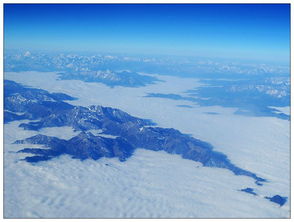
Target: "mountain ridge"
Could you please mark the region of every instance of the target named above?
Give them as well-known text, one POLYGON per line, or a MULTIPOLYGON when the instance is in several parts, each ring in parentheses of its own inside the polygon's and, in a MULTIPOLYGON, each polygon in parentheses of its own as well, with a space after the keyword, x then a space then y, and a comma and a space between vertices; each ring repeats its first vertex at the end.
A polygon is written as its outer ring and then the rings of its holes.
MULTIPOLYGON (((155 127, 155 123, 150 120, 140 119, 118 109, 93 105, 88 107, 76 106, 71 105, 63 101, 66 96, 64 95, 60 98, 53 98, 51 94, 43 90, 34 89, 22 86, 16 87, 17 83, 5 80, 4 84, 5 92, 11 92, 5 94, 5 110, 7 110, 4 116, 6 122, 15 120, 11 116, 7 116, 8 111, 17 112, 24 111, 23 118, 30 115, 30 122, 18 125, 25 130, 39 130, 46 127, 54 127, 69 126, 82 133, 68 141, 60 140, 57 138, 46 137, 45 135, 31 138, 27 138, 26 142, 31 141, 35 144, 40 144, 48 146, 54 153, 48 154, 49 150, 42 154, 44 159, 63 154, 72 154, 67 148, 76 149, 72 145, 73 140, 77 140, 83 136, 85 137, 84 146, 86 150, 79 150, 80 154, 88 150, 90 153, 87 157, 94 159, 98 159, 99 155, 90 154, 95 152, 94 140, 102 147, 107 148, 104 143, 113 143, 118 144, 123 143, 122 147, 130 145, 130 147, 147 149, 157 151, 162 150, 168 153, 181 155, 185 159, 201 162, 204 166, 228 169, 236 175, 241 175, 248 176, 254 179, 258 185, 262 185, 266 180, 249 171, 240 168, 231 163, 227 156, 219 152, 213 151, 213 147, 209 143, 196 139, 177 130, 172 128, 167 128, 155 127), (108 139, 95 136, 86 131, 100 129, 104 134, 108 134, 119 137, 114 139, 108 139), (55 151, 59 143, 66 147, 66 150, 63 146, 59 153, 55 151), (127 141, 128 145, 121 142, 121 138, 127 141), (15 93, 21 95, 21 97, 15 97, 15 93), (46 98, 50 98, 53 100, 48 102, 46 98), (31 114, 33 106, 34 112, 31 114), (10 87, 14 88, 11 91, 10 87)), ((113 155, 122 159, 127 159, 131 153, 126 153, 126 155, 113 155)), ((79 155, 77 151, 72 157, 84 159, 84 155, 79 155)), ((109 150, 100 155, 106 157, 109 150)), ((26 149, 25 152, 34 152, 30 149, 26 149)), ((109 145, 109 149, 112 149, 112 145, 109 145)), ((128 149, 133 150, 133 148, 128 149)))

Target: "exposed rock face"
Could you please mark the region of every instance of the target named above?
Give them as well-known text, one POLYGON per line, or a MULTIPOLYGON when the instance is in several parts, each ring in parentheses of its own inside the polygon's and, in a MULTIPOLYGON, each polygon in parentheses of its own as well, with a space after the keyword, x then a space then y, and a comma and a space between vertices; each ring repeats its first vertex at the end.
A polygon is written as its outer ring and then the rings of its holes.
MULTIPOLYGON (((27 119, 33 121, 19 125, 26 130, 37 130, 47 127, 54 127, 69 126, 81 133, 68 140, 62 139, 39 134, 35 136, 21 140, 14 141, 18 144, 37 144, 46 148, 25 148, 17 152, 28 153, 35 155, 26 157, 24 160, 30 163, 49 160, 55 157, 66 154, 74 158, 82 160, 89 159, 97 160, 102 157, 111 158, 117 158, 121 161, 125 161, 132 155, 136 148, 142 148, 157 151, 162 150, 168 153, 180 155, 184 158, 199 162, 208 167, 215 167, 228 169, 236 175, 242 175, 250 177, 254 179, 257 185, 262 185, 266 180, 249 171, 240 168, 231 163, 227 156, 221 153, 213 151, 213 147, 210 144, 182 133, 176 129, 155 127, 155 124, 149 120, 134 117, 118 109, 108 107, 96 106, 84 107, 71 105, 63 101, 75 99, 62 93, 48 93, 47 91, 25 87, 12 81, 5 80, 4 85, 4 91, 5 95, 4 104, 4 119, 5 123, 17 120, 27 119), (99 135, 93 135, 89 130, 99 130, 99 135), (105 134, 112 135, 106 139, 105 134)), ((279 195, 264 198, 281 206, 286 203, 288 197, 283 197, 279 195)), ((240 189, 240 191, 259 196, 252 188, 240 189)))
POLYGON ((19 140, 14 143, 29 144, 38 144, 46 146, 51 149, 31 148, 26 148, 18 151, 24 153, 32 153, 37 156, 31 157, 26 157, 25 160, 29 162, 36 162, 44 160, 47 160, 60 155, 65 154, 71 155, 74 159, 75 158, 83 160, 88 159, 92 159, 96 160, 102 157, 106 157, 110 158, 114 157, 118 157, 120 161, 124 161, 131 156, 135 148, 124 139, 119 137, 115 139, 107 138, 96 136, 89 132, 83 132, 67 141, 54 137, 50 137, 43 135, 38 135, 28 138, 24 140, 19 140))
POLYGON ((265 197, 265 198, 270 200, 270 201, 275 203, 281 206, 282 206, 286 203, 287 199, 287 197, 283 197, 279 195, 276 195, 272 197, 265 197))
POLYGON ((62 100, 72 100, 73 98, 64 94, 55 93, 51 94, 43 90, 24 87, 12 81, 5 81, 5 118, 6 122, 22 119, 26 119, 35 120, 28 123, 19 124, 21 127, 27 130, 38 130, 45 127, 53 127, 70 126, 77 131, 82 131, 79 135, 74 137, 69 140, 64 140, 54 137, 49 137, 45 135, 39 135, 22 140, 16 141, 16 143, 25 143, 45 145, 48 149, 25 148, 19 152, 33 153, 37 156, 24 158, 29 162, 36 162, 50 159, 63 154, 67 154, 82 160, 89 158, 96 160, 102 157, 116 157, 123 161, 130 157, 136 148, 142 148, 156 151, 163 150, 169 153, 181 155, 184 158, 199 162, 208 167, 215 167, 228 169, 237 175, 242 175, 254 178, 259 185, 265 180, 257 176, 251 172, 240 168, 232 164, 225 154, 213 151, 213 147, 209 144, 173 129, 155 127, 152 121, 134 117, 118 109, 114 109, 109 107, 96 106, 84 107, 70 105, 62 100), (106 138, 99 136, 95 136, 87 131, 99 128, 105 134, 109 134, 118 137, 114 138, 106 138), (22 112, 22 115, 15 114, 15 112, 22 112))
POLYGON ((240 191, 252 194, 252 195, 256 196, 257 194, 254 190, 253 188, 244 188, 246 189, 241 189, 240 191))

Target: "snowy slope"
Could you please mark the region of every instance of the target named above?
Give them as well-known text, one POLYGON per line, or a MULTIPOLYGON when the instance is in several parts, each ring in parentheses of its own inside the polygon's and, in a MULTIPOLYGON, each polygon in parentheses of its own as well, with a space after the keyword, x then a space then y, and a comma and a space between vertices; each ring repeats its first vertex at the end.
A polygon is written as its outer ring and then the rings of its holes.
MULTIPOLYGON (((176 218, 183 217, 197 217, 204 218, 209 217, 213 218, 218 217, 287 217, 287 207, 281 207, 266 200, 261 197, 257 197, 238 191, 241 188, 255 186, 253 180, 244 176, 234 176, 230 171, 212 168, 205 168, 192 161, 185 160, 176 155, 139 149, 127 162, 121 162, 116 159, 108 159, 104 158, 98 161, 89 160, 83 161, 72 159, 67 156, 62 156, 53 160, 32 165, 23 161, 14 161, 20 155, 10 152, 5 152, 5 217, 20 218, 37 218, 41 217, 50 218, 74 218, 78 217, 87 218, 102 218, 107 217, 111 218, 154 217, 172 217, 176 218)), ((15 134, 15 138, 7 139, 6 149, 15 151, 24 145, 8 143, 19 136, 15 134)), ((9 123, 5 128, 5 135, 11 135, 11 131, 15 131, 15 124, 9 123)), ((263 190, 259 187, 258 192, 263 190)))
MULTIPOLYGON (((232 162, 245 169, 252 171, 269 180, 264 186, 260 187, 248 178, 241 176, 235 176, 228 171, 220 169, 197 167, 196 163, 188 160, 184 160, 177 156, 159 152, 139 150, 126 163, 121 163, 114 159, 105 159, 97 161, 88 161, 81 162, 65 156, 46 162, 33 165, 18 160, 20 156, 10 152, 19 150, 23 145, 9 144, 14 140, 27 138, 38 133, 33 131, 23 131, 18 128, 16 122, 5 125, 5 217, 84 217, 152 217, 289 217, 289 200, 282 208, 262 197, 278 194, 289 197, 289 151, 289 121, 270 117, 250 117, 233 115, 235 109, 216 107, 198 107, 188 102, 142 97, 147 93, 157 92, 168 93, 172 90, 177 95, 188 89, 195 88, 199 83, 194 79, 183 79, 175 77, 157 77, 165 81, 157 84, 139 88, 131 88, 117 87, 113 89, 98 83, 87 83, 75 80, 57 81, 55 73, 24 72, 26 73, 6 73, 5 78, 53 92, 63 92, 79 99, 68 102, 77 105, 86 105, 97 104, 119 108, 137 117, 152 119, 162 127, 172 127, 211 143, 215 149, 226 154, 232 162), (254 196, 237 190, 252 186, 260 196, 254 196), (194 108, 177 107, 178 105, 190 105, 194 108), (220 115, 211 115, 206 112, 216 112, 220 115), (83 207, 82 200, 87 204, 87 208, 83 207), (44 187, 48 188, 49 192, 44 192, 44 187)), ((69 138, 75 135, 69 128, 63 131, 63 138, 69 138)), ((55 130, 45 129, 44 134, 53 135, 55 130)))

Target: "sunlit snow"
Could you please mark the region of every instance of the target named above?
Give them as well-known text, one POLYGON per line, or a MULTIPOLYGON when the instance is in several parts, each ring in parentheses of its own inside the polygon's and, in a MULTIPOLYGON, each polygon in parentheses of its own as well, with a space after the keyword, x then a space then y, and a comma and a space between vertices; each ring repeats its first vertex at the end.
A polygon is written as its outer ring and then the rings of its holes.
POLYGON ((25 154, 14 153, 26 145, 11 143, 18 139, 23 139, 40 133, 64 139, 68 139, 78 134, 69 127, 47 128, 38 131, 26 131, 17 127, 22 121, 16 121, 5 125, 4 133, 5 143, 4 165, 5 183, 5 217, 15 218, 20 217, 74 217, 112 217, 221 217, 270 218, 289 217, 290 199, 281 207, 263 198, 277 194, 290 197, 290 134, 289 121, 271 117, 254 117, 234 115, 236 108, 225 108, 217 106, 201 107, 186 101, 178 101, 161 98, 143 97, 148 93, 173 93, 181 95, 185 91, 201 85, 196 79, 183 78, 155 75, 164 82, 137 88, 115 87, 111 88, 99 83, 88 83, 76 80, 56 80, 56 73, 21 72, 22 73, 5 73, 5 78, 36 88, 41 88, 50 92, 62 92, 79 99, 68 102, 75 105, 88 106, 94 104, 118 108, 136 117, 151 119, 161 127, 174 128, 212 144, 215 150, 226 154, 232 162, 242 168, 253 172, 269 181, 262 186, 257 186, 252 179, 242 176, 236 176, 227 170, 203 167, 192 161, 182 159, 180 156, 138 149, 129 160, 123 163, 115 159, 88 160, 82 161, 65 156, 33 165, 20 160, 25 154), (238 190, 251 186, 260 196, 254 196, 238 190), (178 105, 189 105, 193 108, 182 107, 178 105), (219 115, 212 115, 208 112, 215 112, 219 115))

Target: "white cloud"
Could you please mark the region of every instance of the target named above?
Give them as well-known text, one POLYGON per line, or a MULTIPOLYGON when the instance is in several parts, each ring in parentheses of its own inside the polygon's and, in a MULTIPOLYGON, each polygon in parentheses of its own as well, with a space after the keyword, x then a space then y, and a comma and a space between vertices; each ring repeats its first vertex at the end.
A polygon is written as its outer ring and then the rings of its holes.
MULTIPOLYGON (((5 216, 41 217, 151 217, 289 217, 289 201, 282 207, 260 197, 256 197, 236 190, 248 187, 254 187, 259 194, 263 196, 278 194, 282 196, 289 196, 290 192, 289 143, 289 121, 270 117, 250 117, 233 115, 235 109, 218 107, 202 107, 194 106, 189 109, 176 106, 180 104, 192 105, 187 101, 176 101, 164 99, 141 97, 148 93, 172 93, 180 94, 188 89, 194 88, 199 84, 196 79, 183 79, 175 77, 158 77, 166 81, 140 88, 130 88, 118 87, 111 89, 99 83, 87 83, 75 80, 55 81, 56 73, 47 73, 28 72, 24 73, 5 73, 6 78, 35 87, 39 87, 52 92, 63 92, 80 99, 71 102, 78 105, 97 104, 119 108, 135 116, 152 119, 162 127, 172 127, 211 143, 215 149, 228 155, 232 162, 242 168, 247 169, 271 181, 260 187, 256 186, 251 178, 235 176, 229 171, 220 169, 198 167, 195 162, 181 159, 180 157, 163 153, 140 150, 130 159, 123 164, 115 159, 102 159, 98 161, 84 161, 74 160, 65 156, 33 166, 24 162, 15 162, 20 156, 7 151, 17 151, 19 145, 5 145, 5 216), (209 115, 204 112, 218 112, 220 115, 209 115), (105 163, 112 164, 108 168, 105 163)), ((16 130, 16 123, 11 123, 5 136, 6 142, 29 137, 34 131, 16 130)))

